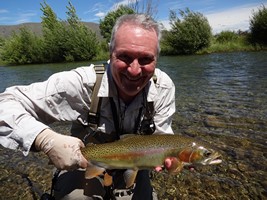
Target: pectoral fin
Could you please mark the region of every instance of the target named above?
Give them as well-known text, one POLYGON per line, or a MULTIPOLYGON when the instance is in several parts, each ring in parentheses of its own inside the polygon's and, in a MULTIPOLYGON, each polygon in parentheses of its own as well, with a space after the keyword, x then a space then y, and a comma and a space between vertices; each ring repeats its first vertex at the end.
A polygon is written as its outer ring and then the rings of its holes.
POLYGON ((103 182, 104 186, 110 186, 113 182, 112 176, 111 176, 107 173, 105 173, 104 176, 104 181, 103 182))
POLYGON ((88 165, 87 169, 86 167, 85 177, 86 179, 90 179, 100 175, 105 171, 105 168, 100 167, 92 164, 92 163, 89 162, 88 165))
POLYGON ((137 175, 138 170, 133 170, 129 169, 125 171, 123 175, 124 175, 124 179, 126 184, 126 188, 127 188, 131 187, 134 183, 137 175))

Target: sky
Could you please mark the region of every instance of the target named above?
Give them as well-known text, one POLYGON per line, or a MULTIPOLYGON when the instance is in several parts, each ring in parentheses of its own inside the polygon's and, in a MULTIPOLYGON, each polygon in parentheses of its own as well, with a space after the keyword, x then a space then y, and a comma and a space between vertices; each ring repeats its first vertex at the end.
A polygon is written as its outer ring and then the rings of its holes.
MULTIPOLYGON (((256 11, 263 5, 267 8, 267 0, 71 0, 72 5, 75 7, 77 15, 82 21, 99 23, 100 19, 103 19, 107 13, 116 9, 117 5, 126 5, 132 1, 138 1, 140 6, 147 2, 153 2, 155 10, 153 17, 158 21, 162 23, 167 30, 170 29, 169 20, 169 14, 171 9, 176 11, 180 10, 184 10, 187 8, 194 12, 199 12, 205 16, 208 20, 214 34, 227 30, 232 31, 240 30, 245 31, 249 29, 249 22, 254 11, 256 11)), ((31 22, 41 22, 41 17, 43 14, 41 10, 41 3, 44 4, 44 0, 0 0, 0 25, 13 25, 31 22)), ((69 0, 46 0, 46 2, 56 14, 58 18, 63 20, 66 19, 66 13, 69 0)))

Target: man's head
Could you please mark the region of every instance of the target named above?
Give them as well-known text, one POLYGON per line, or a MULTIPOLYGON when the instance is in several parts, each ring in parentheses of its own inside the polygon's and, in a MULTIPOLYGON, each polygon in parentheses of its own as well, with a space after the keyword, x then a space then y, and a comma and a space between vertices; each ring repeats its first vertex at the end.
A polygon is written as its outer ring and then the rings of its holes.
POLYGON ((130 15, 124 15, 118 19, 113 29, 110 46, 110 59, 112 74, 118 89, 119 95, 124 101, 129 103, 145 86, 153 75, 157 60, 158 55, 160 50, 159 43, 161 35, 159 25, 153 20, 147 16, 142 14, 134 14, 130 15))

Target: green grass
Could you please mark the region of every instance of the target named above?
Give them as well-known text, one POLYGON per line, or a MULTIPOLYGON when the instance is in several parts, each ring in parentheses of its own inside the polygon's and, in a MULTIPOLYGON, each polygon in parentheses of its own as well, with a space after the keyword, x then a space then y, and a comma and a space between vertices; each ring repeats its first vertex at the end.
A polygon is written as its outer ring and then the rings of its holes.
POLYGON ((255 51, 266 50, 267 48, 267 47, 261 47, 258 45, 253 45, 247 42, 247 40, 245 36, 239 36, 236 40, 230 41, 229 41, 222 43, 218 42, 214 37, 213 39, 210 46, 207 48, 205 48, 197 52, 197 54, 215 53, 220 52, 226 52, 245 51, 255 51))

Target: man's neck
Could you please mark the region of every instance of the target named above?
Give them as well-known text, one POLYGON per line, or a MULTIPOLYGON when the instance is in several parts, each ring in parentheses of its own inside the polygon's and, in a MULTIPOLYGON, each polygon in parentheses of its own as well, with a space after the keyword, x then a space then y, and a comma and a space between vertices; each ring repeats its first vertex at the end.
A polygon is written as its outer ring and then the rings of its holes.
POLYGON ((123 101, 125 105, 129 105, 134 99, 136 96, 130 96, 126 95, 123 93, 119 91, 118 92, 119 98, 123 101))

